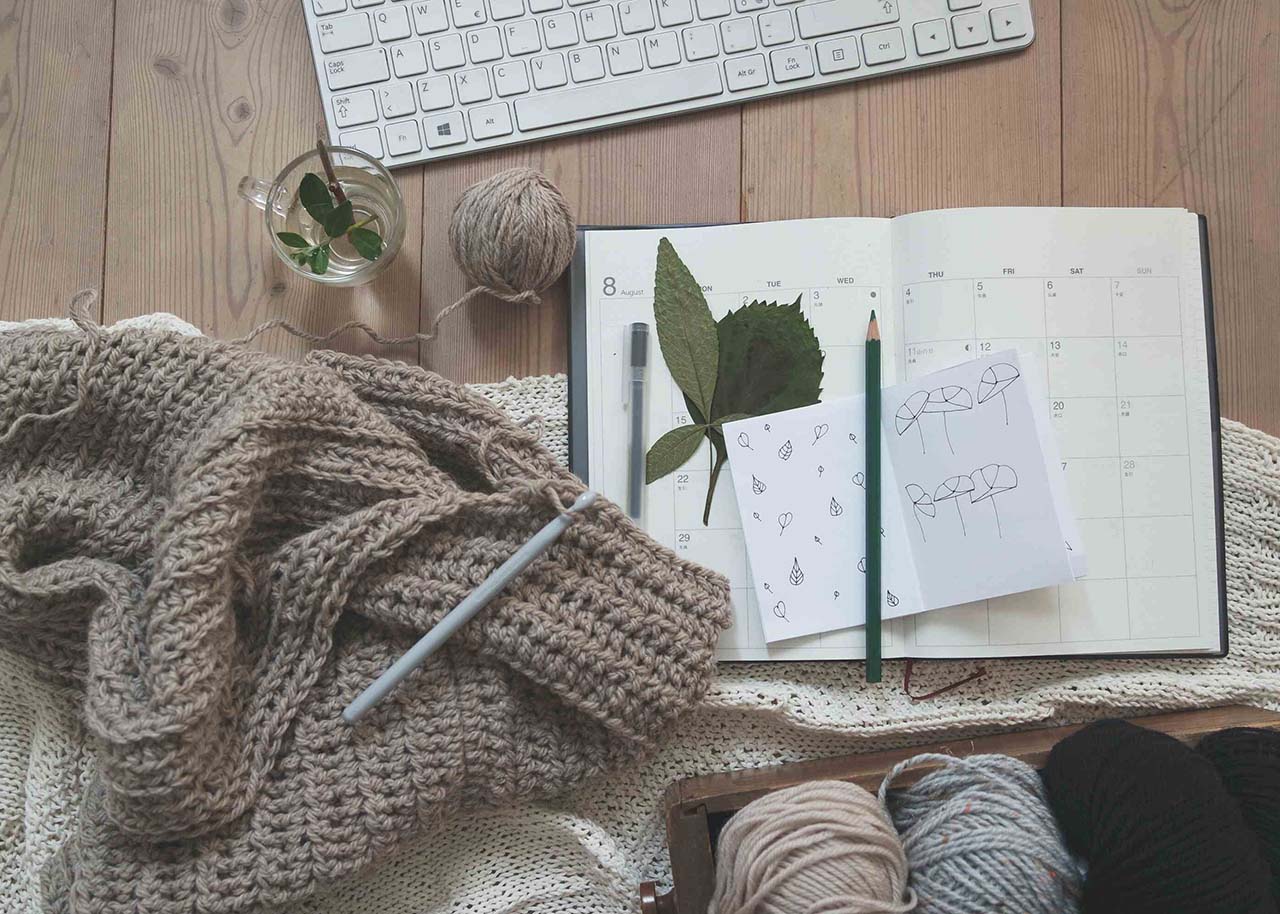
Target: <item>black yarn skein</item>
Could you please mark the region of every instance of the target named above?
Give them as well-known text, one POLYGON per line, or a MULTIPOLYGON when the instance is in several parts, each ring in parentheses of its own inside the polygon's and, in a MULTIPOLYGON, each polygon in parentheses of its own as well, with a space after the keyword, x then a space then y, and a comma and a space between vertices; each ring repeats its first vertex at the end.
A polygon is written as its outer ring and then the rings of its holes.
POLYGON ((1277 909, 1270 890, 1270 874, 1259 847, 1239 809, 1208 760, 1171 737, 1121 721, 1103 721, 1084 728, 1055 746, 1042 773, 1051 803, 1069 848, 1088 862, 1082 909, 1085 914, 1275 914, 1277 909))
POLYGON ((1280 899, 1280 732, 1251 728, 1233 728, 1209 735, 1202 740, 1198 749, 1215 767, 1227 790, 1237 801, 1245 820, 1252 829, 1270 866, 1273 897, 1280 899))

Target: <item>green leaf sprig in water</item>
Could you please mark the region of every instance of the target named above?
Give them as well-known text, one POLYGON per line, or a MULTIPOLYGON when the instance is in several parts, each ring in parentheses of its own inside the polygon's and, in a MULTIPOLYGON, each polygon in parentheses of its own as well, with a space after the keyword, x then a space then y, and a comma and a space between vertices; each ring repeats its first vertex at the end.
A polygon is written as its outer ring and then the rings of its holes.
POLYGON ((372 215, 356 224, 350 199, 337 204, 324 180, 314 173, 306 173, 301 180, 298 192, 299 201, 307 212, 323 230, 326 239, 314 244, 299 234, 292 232, 277 232, 277 238, 290 249, 289 255, 299 266, 308 267, 317 275, 322 275, 328 270, 332 241, 345 236, 355 250, 365 259, 372 262, 378 259, 383 250, 383 241, 380 234, 365 227, 377 218, 372 215))
POLYGON ((698 451, 704 437, 711 442, 710 475, 702 522, 707 525, 718 479, 728 456, 722 425, 740 419, 817 403, 821 394, 823 356, 816 336, 801 311, 799 297, 789 305, 755 301, 715 321, 701 289, 666 237, 659 241, 655 274, 654 310, 660 347, 669 370, 683 394, 692 422, 665 433, 653 444, 646 457, 646 483, 651 483, 678 469, 698 451))

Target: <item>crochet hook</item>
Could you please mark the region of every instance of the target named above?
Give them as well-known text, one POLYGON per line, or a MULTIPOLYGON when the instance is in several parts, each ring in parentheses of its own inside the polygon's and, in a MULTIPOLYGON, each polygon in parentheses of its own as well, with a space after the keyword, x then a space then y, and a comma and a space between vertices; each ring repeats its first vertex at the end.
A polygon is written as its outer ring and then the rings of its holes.
POLYGON ((536 533, 432 628, 408 651, 372 683, 343 710, 342 718, 353 725, 438 649, 467 622, 476 615, 517 576, 552 545, 573 522, 573 516, 593 504, 598 496, 593 490, 585 490, 570 506, 536 533))

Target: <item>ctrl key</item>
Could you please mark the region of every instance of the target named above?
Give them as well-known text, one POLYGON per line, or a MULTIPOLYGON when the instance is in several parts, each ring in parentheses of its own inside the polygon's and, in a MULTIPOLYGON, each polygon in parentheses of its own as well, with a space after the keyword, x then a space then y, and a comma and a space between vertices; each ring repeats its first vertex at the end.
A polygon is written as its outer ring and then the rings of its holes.
POLYGON ((422 119, 423 131, 428 149, 434 149, 465 143, 467 138, 462 114, 456 110, 427 116, 422 119))
POLYGON ((758 54, 734 58, 724 63, 727 84, 730 91, 741 91, 747 89, 761 87, 767 85, 768 79, 763 55, 758 54))

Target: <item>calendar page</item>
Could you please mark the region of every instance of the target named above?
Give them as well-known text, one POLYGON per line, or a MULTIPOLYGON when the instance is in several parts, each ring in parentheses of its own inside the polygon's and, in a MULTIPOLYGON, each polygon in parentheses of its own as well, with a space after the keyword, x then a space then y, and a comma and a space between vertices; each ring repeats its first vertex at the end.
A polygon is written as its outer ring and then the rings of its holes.
POLYGON ((1089 559, 1088 574, 1074 583, 929 613, 903 622, 904 652, 917 657, 1219 651, 1222 644, 1215 503, 1214 449, 1217 433, 1212 410, 1198 217, 1180 209, 1042 209, 953 210, 907 215, 894 220, 897 366, 904 380, 989 352, 1015 348, 1037 366, 1056 437, 1070 497, 1089 559))

